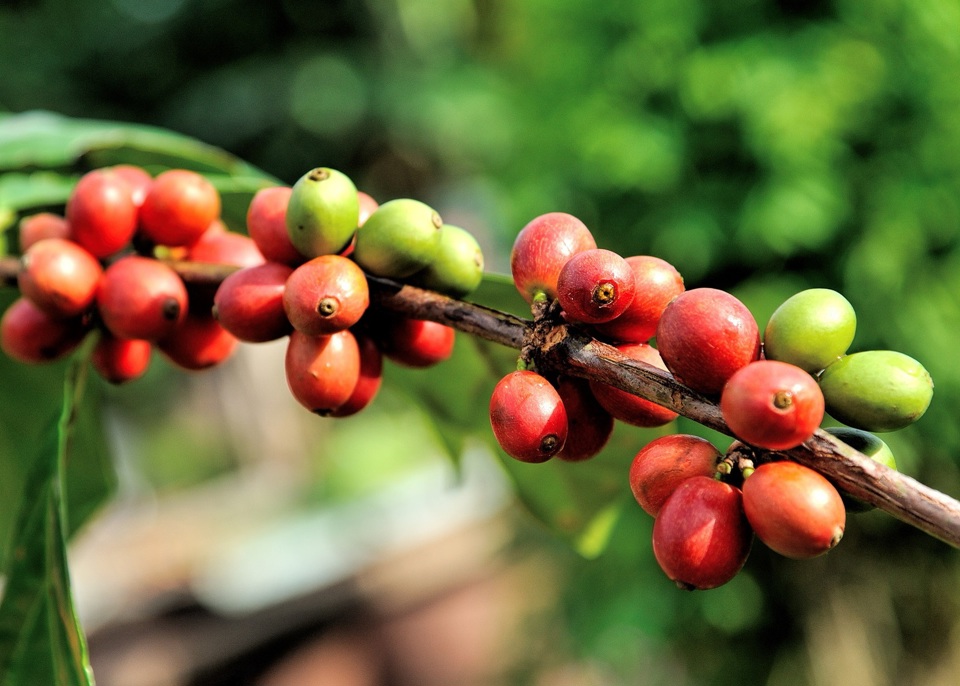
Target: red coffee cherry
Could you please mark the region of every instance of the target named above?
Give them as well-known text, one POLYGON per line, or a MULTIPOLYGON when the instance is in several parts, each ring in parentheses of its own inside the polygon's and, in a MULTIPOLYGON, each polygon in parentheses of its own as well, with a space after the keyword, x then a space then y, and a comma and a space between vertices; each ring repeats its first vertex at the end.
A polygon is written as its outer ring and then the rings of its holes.
POLYGON ((350 327, 357 323, 369 305, 369 290, 365 274, 356 263, 347 258, 336 255, 322 255, 309 260, 295 269, 288 279, 283 296, 283 305, 287 316, 294 328, 309 335, 327 335, 350 327))
POLYGON ((66 205, 65 216, 70 228, 70 238, 85 248, 98 259, 114 254, 129 244, 137 229, 138 209, 133 196, 133 190, 122 176, 108 169, 96 169, 84 174, 71 192, 66 205))
POLYGON ((70 240, 59 238, 47 238, 33 244, 21 257, 21 268, 18 274, 18 285, 22 295, 33 301, 38 307, 54 317, 65 318, 78 317, 92 306, 103 270, 99 262, 85 249, 70 240))
POLYGON ((719 395, 725 383, 737 370, 760 357, 760 337, 758 325, 747 307, 734 296, 724 291, 711 288, 697 288, 681 293, 667 305, 658 324, 656 335, 658 349, 666 366, 676 379, 692 389, 708 395, 719 395))
POLYGON ((722 455, 710 441, 698 436, 686 434, 672 434, 652 440, 637 453, 632 462, 629 472, 629 482, 633 495, 643 510, 652 516, 656 516, 668 498, 681 483, 694 476, 713 477, 722 455))
POLYGON ((39 212, 22 218, 18 225, 18 238, 20 253, 25 252, 35 243, 46 238, 59 238, 64 239, 69 238, 70 232, 69 224, 63 216, 50 212, 39 212))
POLYGON ((497 383, 490 400, 489 411, 492 429, 497 442, 508 455, 523 462, 537 463, 546 461, 562 449, 568 434, 568 418, 562 399, 554 387, 543 377, 531 371, 523 370, 509 373, 497 383))
POLYGON ((96 371, 103 379, 112 384, 119 385, 139 378, 145 374, 149 367, 151 361, 153 345, 149 341, 137 339, 120 339, 107 332, 103 331, 95 346, 91 358, 91 364, 96 371))
POLYGON ((596 324, 614 319, 624 312, 633 300, 635 293, 635 282, 632 269, 625 259, 615 252, 598 248, 575 253, 565 264, 558 275, 557 288, 557 298, 567 318, 573 321, 591 324, 596 324))
POLYGON ((660 318, 668 303, 685 290, 682 277, 673 265, 659 258, 645 255, 627 257, 626 260, 632 269, 635 285, 635 295, 629 306, 616 319, 593 325, 598 334, 613 341, 626 343, 631 342, 637 343, 648 342, 655 334, 660 318))
POLYGON ((104 325, 117 337, 156 340, 168 335, 187 317, 188 295, 182 280, 169 266, 154 259, 135 255, 129 255, 119 259, 106 268, 100 281, 96 298, 97 307, 104 325))
POLYGON ((184 169, 170 169, 159 174, 153 181, 140 208, 140 231, 144 236, 158 245, 171 246, 186 246, 196 242, 220 214, 221 202, 219 193, 212 183, 199 173, 184 169))
POLYGON ((762 464, 743 481, 744 508, 748 521, 760 540, 773 550, 789 558, 802 559, 818 556, 833 548, 843 537, 846 515, 843 500, 834 486, 824 477, 814 470, 790 461, 776 461, 762 464))
POLYGON ((159 340, 158 347, 167 359, 182 369, 194 371, 206 369, 222 363, 234 353, 239 340, 221 326, 209 313, 198 313, 190 312, 184 321, 165 337, 159 340))
POLYGON ((362 191, 358 191, 357 193, 359 204, 359 209, 358 228, 363 226, 369 216, 378 209, 379 203, 370 195, 362 191))
POLYGON ((247 342, 265 342, 278 339, 289 334, 292 328, 283 306, 283 295, 286 283, 293 269, 287 265, 274 262, 244 268, 232 273, 221 282, 214 297, 213 314, 222 326, 240 340, 247 342))
POLYGON ((558 381, 556 388, 565 408, 568 420, 568 433, 563 449, 556 455, 559 459, 570 462, 577 462, 589 459, 598 454, 608 442, 614 427, 614 418, 602 407, 593 394, 588 381, 577 377, 561 376, 558 381))
POLYGON ((724 387, 720 401, 721 413, 728 426, 737 438, 752 445, 769 450, 787 450, 799 445, 811 437, 822 421, 824 413, 824 397, 815 379, 807 372, 792 364, 770 360, 758 360, 743 367, 733 374, 724 387))
POLYGON ((133 201, 138 208, 142 205, 153 180, 151 174, 141 167, 131 164, 119 164, 106 168, 111 172, 119 176, 129 184, 133 201))
POLYGON ((297 401, 312 412, 325 417, 348 401, 357 385, 360 375, 360 355, 358 342, 350 330, 344 330, 328 336, 309 336, 294 329, 289 338, 285 359, 285 373, 289 389, 297 401))
POLYGON ((300 264, 306 259, 293 245, 287 230, 285 216, 292 190, 290 186, 276 186, 259 190, 253 197, 248 207, 246 218, 247 232, 257 245, 260 251, 267 260, 295 266, 300 264))
MULTIPOLYGON (((655 403, 596 380, 590 380, 590 387, 598 402, 616 419, 637 427, 655 427, 664 425, 674 420, 678 416, 675 412, 655 403)), ((663 362, 657 349, 647 344, 621 344, 615 347, 626 356, 665 371, 666 367, 663 362)))
POLYGON ((88 329, 80 319, 60 319, 51 317, 27 298, 21 296, 10 305, 0 320, 0 347, 9 357, 22 363, 35 364, 50 362, 61 358, 73 351, 83 339, 88 329))
POLYGON ((452 355, 455 342, 455 330, 448 326, 435 322, 400 316, 386 316, 375 327, 375 335, 385 356, 393 362, 400 365, 413 368, 426 368, 444 361, 452 355))
MULTIPOLYGON (((188 247, 185 257, 187 260, 205 263, 248 267, 262 264, 266 261, 253 239, 245 235, 229 231, 224 228, 219 230, 210 228, 194 243, 188 247)), ((211 226, 220 225, 219 220, 211 226)))
POLYGON ((364 335, 356 335, 360 358, 360 364, 359 377, 356 385, 346 402, 330 412, 328 416, 337 418, 351 416, 365 408, 371 403, 378 393, 382 383, 383 355, 373 339, 364 335))
POLYGON ((723 482, 704 476, 694 476, 681 483, 668 498, 660 510, 654 523, 652 541, 655 558, 667 576, 681 588, 689 590, 714 588, 731 580, 742 568, 749 554, 752 542, 752 533, 743 511, 743 497, 739 489, 723 482))
POLYGON ((581 251, 596 248, 596 242, 589 230, 577 217, 561 212, 551 212, 534 218, 518 232, 511 253, 511 270, 515 286, 526 301, 531 302, 540 293, 551 299, 557 298, 557 281, 561 270, 571 256, 581 251))

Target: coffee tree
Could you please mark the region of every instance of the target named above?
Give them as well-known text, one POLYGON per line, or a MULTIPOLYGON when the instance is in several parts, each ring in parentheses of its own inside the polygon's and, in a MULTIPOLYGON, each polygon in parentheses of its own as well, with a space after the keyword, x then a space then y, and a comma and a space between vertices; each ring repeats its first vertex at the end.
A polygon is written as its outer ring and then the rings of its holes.
POLYGON ((515 235, 509 276, 485 273, 483 251, 468 229, 449 224, 421 199, 397 198, 378 204, 342 171, 318 165, 287 185, 218 150, 169 132, 34 114, 7 118, 0 133, 0 195, 4 202, 4 313, 0 326, 6 398, 28 396, 33 375, 62 375, 62 396, 24 401, 32 416, 46 416, 45 442, 29 450, 21 495, 10 523, 0 621, 0 666, 6 683, 93 683, 83 633, 73 606, 65 549, 68 538, 110 494, 111 470, 86 388, 93 383, 134 384, 159 354, 172 366, 198 373, 223 362, 241 345, 286 339, 285 377, 290 391, 305 410, 339 422, 376 402, 386 364, 412 370, 406 384, 441 408, 465 383, 484 390, 490 405, 472 401, 437 418, 454 459, 464 435, 482 435, 496 450, 530 512, 585 553, 596 554, 605 546, 610 476, 654 519, 651 547, 667 588, 710 589, 725 585, 746 566, 754 545, 794 559, 818 558, 842 542, 848 514, 875 507, 955 547, 960 546, 960 503, 896 470, 896 460, 878 433, 896 431, 920 419, 933 399, 933 381, 921 362, 895 350, 851 350, 857 316, 843 294, 827 289, 801 290, 778 307, 763 328, 743 302, 720 288, 688 287, 674 266, 654 255, 621 256, 614 246, 599 246, 581 219, 558 211, 534 217, 515 235), (597 463, 595 481, 586 478, 617 424, 668 428, 679 416, 730 438, 720 449, 702 438, 673 430, 643 446, 619 472, 597 463), (446 365, 456 384, 417 383, 415 374, 446 365), (451 359, 455 339, 468 349, 467 358, 451 359), (824 425, 827 413, 847 426, 824 425))

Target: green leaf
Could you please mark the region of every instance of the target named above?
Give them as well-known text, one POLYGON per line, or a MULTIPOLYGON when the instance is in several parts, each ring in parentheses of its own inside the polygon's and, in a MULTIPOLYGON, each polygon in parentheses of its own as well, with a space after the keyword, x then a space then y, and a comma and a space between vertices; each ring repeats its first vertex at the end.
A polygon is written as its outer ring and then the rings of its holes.
POLYGON ((77 355, 69 367, 64 384, 62 407, 40 450, 34 457, 24 487, 24 493, 5 570, 6 584, 0 607, 0 684, 7 686, 48 683, 63 686, 92 686, 94 682, 86 642, 73 601, 67 564, 66 533, 69 528, 64 494, 66 463, 77 424, 88 368, 86 355, 77 355))

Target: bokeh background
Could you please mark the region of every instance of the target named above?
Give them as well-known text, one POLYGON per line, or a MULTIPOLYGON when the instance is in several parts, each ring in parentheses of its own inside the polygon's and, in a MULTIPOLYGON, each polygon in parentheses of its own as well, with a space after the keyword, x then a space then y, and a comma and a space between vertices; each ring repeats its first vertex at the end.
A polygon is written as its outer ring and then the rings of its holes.
MULTIPOLYGON (((729 289, 749 305, 761 326, 783 298, 810 285, 841 290, 858 312, 857 350, 889 348, 915 356, 937 383, 933 405, 918 424, 886 436, 903 471, 946 493, 960 494, 960 363, 960 4, 953 0, 654 0, 596 3, 567 0, 373 0, 350 2, 219 0, 17 0, 0 6, 0 112, 33 111, 164 127, 225 149, 286 184, 318 164, 342 169, 375 198, 417 197, 479 236, 491 271, 503 272, 516 231, 537 214, 561 209, 583 218, 601 245, 627 255, 650 253, 673 262, 690 286, 729 289)), ((625 472, 633 453, 658 432, 618 430, 594 478, 581 481, 615 503, 576 542, 536 515, 552 505, 517 498, 517 467, 504 466, 481 433, 496 368, 508 371, 510 354, 493 356, 482 371, 470 355, 447 377, 468 371, 461 414, 476 414, 477 436, 436 426, 428 388, 445 374, 414 380, 398 370, 371 410, 342 424, 309 416, 287 398, 276 346, 252 346, 218 371, 189 376, 158 361, 147 378, 120 389, 99 388, 102 445, 118 475, 117 491, 74 540, 75 582, 102 684, 533 684, 545 686, 629 684, 934 685, 960 682, 960 563, 956 551, 878 512, 851 516, 843 544, 822 559, 788 561, 756 545, 744 572, 726 587, 703 593, 680 593, 663 577, 650 552, 651 520, 629 502, 625 472)), ((13 399, 57 383, 58 368, 22 371, 4 360, 1 453, 11 454, 30 403, 13 399)), ((5 463, 4 498, 15 503, 16 467, 5 463)), ((730 439, 705 433, 723 450, 730 439)), ((664 431, 699 429, 682 421, 664 431)))

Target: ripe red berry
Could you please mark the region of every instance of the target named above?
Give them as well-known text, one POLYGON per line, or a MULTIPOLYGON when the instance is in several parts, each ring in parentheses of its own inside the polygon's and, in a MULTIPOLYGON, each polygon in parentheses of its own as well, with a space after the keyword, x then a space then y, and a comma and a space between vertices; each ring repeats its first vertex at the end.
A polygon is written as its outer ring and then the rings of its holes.
POLYGON ((363 226, 369 216, 378 209, 379 203, 370 195, 362 191, 357 192, 359 207, 358 228, 363 226))
POLYGON ((758 360, 743 367, 733 374, 724 387, 720 401, 720 407, 724 420, 737 438, 752 445, 769 450, 785 450, 795 447, 810 438, 821 423, 824 413, 824 397, 815 379, 807 372, 791 364, 772 360, 758 360))
POLYGON ((140 232, 156 244, 167 246, 186 246, 195 243, 220 214, 221 202, 219 193, 212 183, 199 173, 184 169, 170 169, 159 174, 153 181, 140 208, 140 232))
POLYGON ((645 255, 627 257, 626 261, 630 266, 634 276, 635 288, 634 298, 624 312, 612 320, 594 325, 595 330, 602 336, 617 342, 648 342, 655 334, 660 318, 668 303, 685 290, 682 277, 673 265, 659 258, 645 255))
POLYGON ((360 353, 356 339, 350 330, 344 330, 328 336, 310 336, 294 330, 289 337, 285 359, 285 372, 289 390, 299 403, 314 413, 327 416, 348 401, 357 385, 360 375, 360 353))
POLYGON ((66 205, 65 216, 70 228, 70 238, 85 248, 96 257, 101 258, 114 254, 129 244, 137 229, 138 211, 130 185, 122 176, 108 169, 95 169, 83 175, 72 190, 66 205))
MULTIPOLYGON (((668 423, 677 417, 676 413, 658 404, 599 381, 591 380, 590 387, 599 403, 615 418, 628 424, 640 427, 657 427, 668 423)), ((615 347, 626 356, 665 371, 666 367, 663 362, 657 349, 645 343, 631 344, 621 344, 615 347)))
POLYGON ((668 498, 659 512, 654 523, 652 541, 655 558, 667 576, 681 588, 690 590, 715 588, 731 580, 742 568, 749 554, 752 541, 752 533, 743 511, 743 496, 738 488, 705 476, 694 476, 681 483, 668 498))
POLYGON ((338 255, 322 255, 309 260, 295 269, 288 278, 283 295, 283 305, 287 316, 294 328, 309 335, 327 335, 350 327, 357 323, 369 305, 369 290, 365 274, 356 263, 349 259, 338 255))
POLYGON ((565 407, 556 389, 543 377, 531 371, 523 370, 509 373, 498 382, 491 396, 489 412, 492 429, 497 442, 508 455, 520 461, 534 463, 544 462, 561 450, 568 435, 568 422, 565 407))
POLYGON ((733 295, 721 290, 710 288, 697 288, 681 293, 668 304, 659 321, 656 334, 657 346, 664 363, 677 380, 694 390, 709 395, 719 395, 725 383, 737 370, 760 357, 760 337, 758 325, 747 307, 733 295))
POLYGON ((170 361, 180 368, 193 371, 206 369, 222 363, 232 355, 238 345, 238 339, 221 326, 209 313, 204 312, 198 313, 190 312, 184 321, 166 336, 159 340, 158 347, 170 361))
POLYGON ((410 368, 426 368, 444 361, 452 355, 456 338, 454 328, 436 322, 400 316, 386 316, 375 327, 375 335, 385 356, 393 362, 410 368))
POLYGON ((275 186, 262 189, 256 192, 249 205, 246 217, 246 225, 249 236, 254 240, 263 256, 268 260, 295 266, 303 262, 305 258, 294 246, 290 239, 286 224, 286 211, 292 191, 290 186, 275 186))
POLYGON ((283 306, 283 295, 286 283, 293 269, 287 265, 275 262, 266 263, 244 268, 232 273, 221 282, 214 296, 213 313, 222 326, 240 340, 248 342, 265 342, 275 340, 289 334, 292 328, 283 306))
POLYGON ((131 164, 119 164, 107 168, 108 170, 124 179, 130 185, 133 202, 138 208, 142 205, 153 179, 149 172, 141 167, 131 164))
POLYGON ((632 269, 625 259, 613 251, 598 248, 579 252, 570 257, 559 273, 557 284, 557 298, 567 318, 573 321, 591 324, 596 324, 617 318, 631 304, 635 294, 635 282, 632 269))
POLYGON ((153 346, 151 342, 139 339, 126 339, 118 338, 104 330, 98 340, 92 353, 91 362, 92 366, 103 379, 112 384, 123 384, 143 376, 149 367, 153 346))
MULTIPOLYGON (((263 264, 266 260, 254 241, 248 236, 226 230, 212 230, 208 229, 199 239, 188 247, 185 257, 188 260, 204 263, 228 265, 246 267, 263 264)), ((214 222, 213 226, 217 226, 218 222, 214 222)))
POLYGON ((80 319, 60 319, 52 317, 40 309, 30 299, 20 296, 7 309, 0 320, 0 348, 11 358, 20 362, 31 364, 50 362, 65 356, 76 348, 87 332, 87 328, 80 319))
POLYGON ((596 248, 596 242, 589 230, 577 217, 561 212, 552 212, 536 217, 523 227, 516 237, 511 253, 511 273, 516 287, 525 300, 531 303, 537 294, 541 293, 552 299, 557 297, 557 281, 561 270, 571 256, 581 251, 596 248))
POLYGON ((629 482, 633 495, 642 509, 652 516, 656 516, 668 498, 681 483, 694 476, 713 477, 722 455, 711 442, 701 437, 687 434, 672 434, 652 440, 637 453, 632 462, 629 472, 629 482))
POLYGON ((21 268, 18 274, 18 285, 22 294, 34 302, 38 307, 54 317, 66 318, 77 317, 89 309, 93 303, 100 278, 103 270, 99 262, 85 249, 72 241, 61 238, 47 238, 35 243, 21 256, 21 268))
POLYGON ((352 416, 368 406, 377 395, 382 383, 383 355, 373 339, 364 335, 357 335, 356 338, 359 350, 360 360, 359 378, 348 400, 328 414, 332 417, 343 417, 352 416))
POLYGON ((134 255, 129 255, 121 258, 107 267, 100 281, 96 298, 97 307, 104 325, 115 335, 121 338, 136 338, 148 340, 157 340, 170 334, 187 317, 188 297, 183 281, 169 266, 155 259, 134 255))
POLYGON ((69 238, 70 232, 69 224, 63 216, 49 212, 39 212, 22 218, 18 225, 18 235, 20 253, 26 252, 34 243, 46 238, 69 238))
POLYGON ((834 486, 824 477, 814 470, 790 461, 776 461, 762 464, 743 481, 744 508, 748 521, 760 540, 773 550, 787 557, 798 559, 814 557, 827 552, 841 540, 844 532, 846 516, 843 500, 834 486))
POLYGON ((598 454, 608 442, 614 427, 614 417, 604 409, 596 399, 587 380, 575 377, 561 376, 556 387, 565 408, 568 420, 568 433, 563 449, 556 455, 560 459, 571 462, 583 461, 591 458, 598 454))

